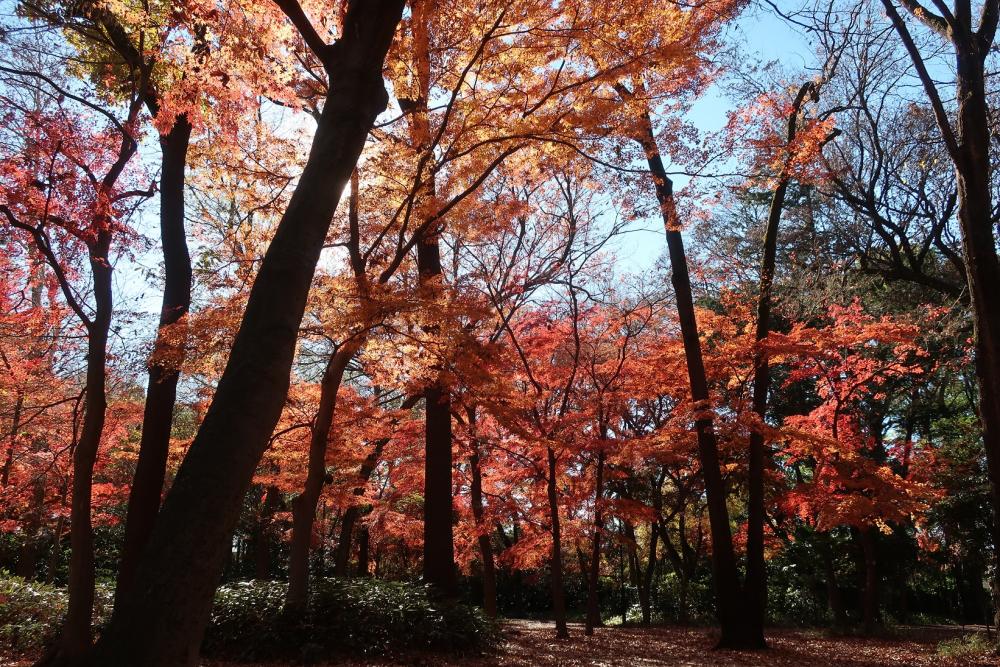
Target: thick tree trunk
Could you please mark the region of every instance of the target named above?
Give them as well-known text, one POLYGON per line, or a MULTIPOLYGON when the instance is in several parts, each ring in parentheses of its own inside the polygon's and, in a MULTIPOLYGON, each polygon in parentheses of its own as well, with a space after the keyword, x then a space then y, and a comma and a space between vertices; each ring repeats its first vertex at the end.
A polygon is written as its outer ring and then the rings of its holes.
POLYGON ((882 0, 887 13, 911 58, 930 101, 945 144, 955 167, 958 197, 958 217, 963 246, 963 255, 973 314, 979 408, 993 506, 994 578, 993 586, 996 620, 1000 622, 1000 547, 1000 488, 1000 299, 996 298, 995 290, 1000 281, 1000 267, 993 219, 990 112, 986 89, 985 62, 994 44, 1000 8, 997 0, 983 2, 980 26, 974 27, 970 8, 934 19, 923 9, 911 3, 906 7, 918 19, 934 29, 952 44, 956 57, 956 88, 957 112, 953 118, 942 102, 937 83, 932 78, 918 48, 892 0, 882 0))
POLYGON ((312 427, 306 480, 302 492, 292 500, 292 514, 293 520, 288 569, 289 583, 285 603, 286 610, 297 612, 304 610, 308 596, 309 556, 317 505, 326 476, 326 456, 329 439, 335 416, 337 395, 347 366, 359 348, 359 343, 352 341, 341 346, 330 358, 321 381, 320 403, 312 427))
POLYGON ((175 122, 169 133, 160 137, 162 159, 160 182, 160 228, 164 267, 164 289, 156 343, 150 365, 139 452, 127 508, 122 556, 116 584, 116 597, 124 594, 131 586, 140 555, 152 530, 159 507, 165 478, 180 359, 183 354, 183 340, 178 340, 176 330, 165 336, 166 330, 181 321, 190 308, 192 272, 185 231, 184 187, 188 147, 192 128, 183 114, 175 122))
POLYGON ((370 543, 368 525, 362 525, 358 532, 358 549, 357 576, 362 577, 370 577, 369 560, 369 553, 370 543))
MULTIPOLYGON (((958 132, 961 155, 956 167, 959 197, 958 215, 973 311, 977 377, 980 400, 979 412, 987 458, 993 508, 992 534, 994 545, 1000 545, 1000 302, 995 292, 1000 282, 1000 259, 997 254, 995 230, 992 220, 993 208, 990 173, 990 132, 983 66, 984 55, 970 54, 958 59, 958 132)), ((997 579, 996 590, 1000 591, 1000 547, 994 549, 994 575, 997 579)), ((1000 624, 1000 602, 997 602, 996 622, 1000 624)))
POLYGON ((865 634, 874 634, 880 623, 877 558, 877 530, 871 527, 867 527, 860 530, 860 539, 863 553, 864 569, 864 580, 862 600, 862 617, 865 634))
POLYGON ((171 487, 137 569, 134 587, 118 603, 97 647, 95 662, 102 665, 159 667, 195 665, 227 543, 237 521, 242 499, 283 407, 298 333, 315 267, 339 198, 350 177, 376 116, 386 108, 387 98, 382 79, 382 65, 403 10, 403 0, 351 1, 346 14, 342 39, 323 53, 331 84, 305 169, 259 269, 233 349, 212 403, 171 487))
POLYGON ((563 569, 561 543, 561 535, 557 483, 557 463, 554 451, 551 447, 547 449, 548 463, 547 493, 548 497, 552 539, 551 570, 551 579, 554 619, 556 624, 557 638, 569 638, 566 617, 565 595, 563 585, 563 569))
POLYGON ((604 526, 604 522, 602 513, 605 452, 599 451, 596 466, 595 508, 590 565, 588 581, 587 610, 585 628, 585 635, 592 636, 594 628, 602 625, 599 606, 598 591, 600 568, 601 546, 601 538, 604 526))
POLYGON ((676 301, 690 384, 692 400, 700 413, 695 422, 700 465, 704 479, 712 541, 712 565, 716 610, 721 632, 718 646, 722 648, 754 649, 767 647, 762 632, 747 618, 730 526, 725 485, 721 471, 718 451, 709 402, 710 398, 702 355, 682 234, 677 222, 671 182, 666 173, 652 130, 651 122, 647 112, 642 135, 638 140, 646 155, 664 222, 676 301))
POLYGON ((471 475, 470 500, 472 510, 478 533, 478 543, 482 567, 483 597, 483 607, 486 614, 493 619, 497 616, 497 602, 496 571, 492 546, 489 531, 485 526, 482 487, 482 472, 480 462, 479 442, 475 435, 475 407, 469 407, 467 411, 472 432, 472 445, 474 450, 469 459, 471 475))
MULTIPOLYGON (((450 599, 458 595, 454 557, 452 492, 452 437, 450 389, 440 377, 441 368, 436 368, 439 377, 425 389, 425 464, 423 578, 442 595, 450 599)), ((413 67, 418 91, 417 99, 405 100, 410 112, 411 141, 418 160, 417 171, 421 186, 415 197, 414 210, 421 223, 425 220, 435 196, 434 173, 426 168, 430 163, 432 150, 429 117, 431 51, 430 44, 430 23, 434 5, 426 0, 416 0, 412 5, 412 18, 411 22, 413 67)), ((438 222, 421 236, 417 244, 417 262, 421 291, 433 296, 442 289, 442 273, 439 242, 442 226, 438 222)), ((429 327, 427 333, 432 336, 438 333, 437 327, 429 327)))
POLYGON ((846 628, 848 620, 846 609, 837 579, 832 550, 832 545, 827 539, 822 547, 822 554, 828 603, 833 619, 834 627, 839 628, 846 628))
POLYGON ((94 541, 91 512, 93 472, 102 436, 106 414, 106 363, 108 336, 112 313, 112 268, 109 260, 110 230, 100 231, 90 251, 90 265, 93 277, 95 313, 87 328, 88 343, 86 381, 85 414, 80 436, 73 453, 73 475, 70 520, 70 543, 71 551, 68 586, 69 602, 60 643, 60 657, 71 661, 82 658, 91 648, 91 628, 95 590, 94 541))

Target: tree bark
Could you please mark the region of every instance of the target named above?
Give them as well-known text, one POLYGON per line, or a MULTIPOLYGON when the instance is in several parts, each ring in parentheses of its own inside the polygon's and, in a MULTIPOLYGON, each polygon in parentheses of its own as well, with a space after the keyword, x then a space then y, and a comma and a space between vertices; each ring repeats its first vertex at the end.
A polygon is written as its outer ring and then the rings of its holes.
POLYGON ((321 381, 321 393, 319 406, 312 426, 306 480, 302 492, 292 500, 292 514, 293 520, 288 569, 289 584, 284 607, 287 611, 299 613, 305 609, 308 595, 309 579, 309 555, 317 506, 326 476, 326 453, 335 415, 337 395, 347 366, 360 346, 354 340, 341 346, 330 358, 321 381))
POLYGON ((860 530, 860 539, 863 553, 864 569, 864 581, 862 601, 862 615, 864 631, 869 635, 874 634, 880 622, 877 559, 876 549, 877 545, 877 530, 871 527, 867 527, 860 530))
MULTIPOLYGON (((882 0, 886 13, 909 54, 930 102, 944 142, 955 168, 958 196, 958 218, 973 316, 977 382, 979 393, 979 418, 982 426, 993 509, 992 538, 995 546, 1000 545, 1000 299, 996 298, 995 289, 1000 283, 1000 268, 993 217, 990 112, 986 88, 986 59, 994 44, 1000 13, 1000 0, 987 0, 982 3, 980 26, 974 29, 970 3, 957 3, 955 12, 939 16, 913 3, 903 3, 915 17, 952 44, 956 59, 956 110, 954 123, 928 70, 925 61, 892 0, 882 0)), ((1000 548, 994 548, 994 583, 996 620, 1000 622, 1000 548)))
POLYGON ((486 614, 493 619, 497 616, 497 594, 495 561, 489 531, 485 524, 482 485, 482 472, 480 462, 479 442, 475 433, 475 407, 470 407, 467 411, 472 432, 472 445, 474 449, 469 460, 471 474, 470 501, 474 519, 478 533, 478 543, 482 565, 483 597, 483 607, 486 614))
POLYGON ((602 512, 605 454, 603 450, 598 453, 596 465, 595 508, 591 555, 589 565, 587 608, 585 628, 585 635, 592 636, 594 628, 602 625, 598 597, 598 589, 600 569, 601 540, 604 524, 602 512))
POLYGON ((712 565, 716 610, 721 632, 718 648, 756 649, 767 647, 763 635, 745 616, 744 598, 733 545, 724 484, 712 418, 708 412, 710 399, 694 308, 692 292, 682 234, 677 222, 671 181, 667 176, 655 139, 650 118, 646 111, 641 135, 636 139, 645 152, 664 222, 676 301, 693 403, 698 411, 695 423, 700 465, 704 479, 712 541, 712 565))
MULTIPOLYGON (((748 518, 746 556, 747 560, 744 587, 746 602, 746 620, 750 636, 759 636, 763 642, 767 604, 766 566, 764 552, 765 501, 764 482, 767 457, 763 433, 757 428, 750 432, 748 456, 748 518)), ((771 199, 764 233, 759 283, 755 338, 752 408, 763 426, 765 422, 770 381, 769 362, 760 346, 769 334, 772 294, 776 260, 778 231, 790 178, 782 172, 771 199)), ((792 111, 787 120, 786 144, 791 145, 796 135, 798 117, 807 95, 814 88, 811 82, 801 86, 792 106, 792 111)))
POLYGON ((382 78, 383 62, 403 10, 403 0, 356 1, 348 4, 342 39, 321 53, 331 82, 307 164, 259 269, 233 349, 212 403, 167 496, 136 571, 135 586, 118 603, 97 647, 95 662, 102 665, 195 666, 227 542, 236 523, 244 494, 281 412, 287 391, 295 345, 311 281, 333 214, 377 115, 384 110, 388 101, 382 78))
POLYGON ((183 354, 183 342, 179 346, 172 337, 165 336, 166 329, 180 322, 190 309, 192 272, 185 231, 184 187, 188 145, 193 127, 182 114, 175 122, 169 133, 160 136, 162 160, 160 182, 160 228, 164 267, 164 288, 156 342, 150 363, 139 453, 127 507, 124 542, 116 585, 116 598, 126 593, 132 584, 138 560, 153 527, 160 503, 166 472, 174 405, 179 374, 179 354, 183 354))
POLYGON ((85 411, 81 434, 73 453, 73 473, 70 520, 70 544, 71 550, 68 587, 69 602, 60 644, 60 657, 71 661, 82 658, 91 648, 91 626, 95 591, 94 538, 91 517, 91 504, 93 473, 106 417, 106 363, 108 336, 112 314, 112 269, 109 256, 112 232, 107 229, 99 232, 90 250, 90 264, 93 278, 95 311, 92 319, 87 326, 88 348, 87 355, 85 411))
POLYGON ((552 540, 551 569, 551 579, 554 619, 556 624, 557 638, 569 638, 566 617, 565 595, 563 585, 563 569, 561 543, 561 535, 557 483, 557 463, 554 449, 547 447, 548 467, 547 490, 549 506, 552 540))

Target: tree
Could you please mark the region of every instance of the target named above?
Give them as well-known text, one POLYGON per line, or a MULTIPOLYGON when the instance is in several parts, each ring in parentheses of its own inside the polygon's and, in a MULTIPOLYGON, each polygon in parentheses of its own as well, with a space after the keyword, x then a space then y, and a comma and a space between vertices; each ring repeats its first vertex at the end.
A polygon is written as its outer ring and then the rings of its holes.
POLYGON ((168 494, 137 571, 135 588, 117 606, 97 648, 97 657, 106 664, 142 663, 153 665, 193 665, 223 558, 226 539, 234 526, 241 499, 279 415, 286 391, 295 341, 311 279, 332 215, 376 116, 385 108, 386 98, 381 78, 381 67, 402 11, 402 2, 351 3, 344 17, 341 39, 333 45, 325 44, 297 3, 280 3, 282 8, 331 77, 331 84, 305 169, 260 268, 228 362, 209 410, 168 494))
MULTIPOLYGON (((1000 258, 997 253, 991 177, 993 168, 990 155, 990 109, 986 88, 986 62, 995 40, 1000 13, 1000 2, 988 0, 982 3, 978 19, 973 18, 972 2, 956 2, 951 9, 944 3, 935 3, 936 14, 914 0, 899 3, 920 23, 952 48, 955 59, 955 95, 957 103, 953 118, 945 104, 938 84, 929 71, 928 59, 916 42, 906 21, 891 0, 883 0, 886 14, 909 56, 932 109, 942 139, 955 168, 958 194, 957 215, 962 238, 965 270, 973 314, 980 416, 994 499, 994 544, 1000 544, 1000 392, 996 389, 1000 384, 1000 306, 989 292, 1000 280, 1000 258)), ((1000 592, 1000 582, 996 582, 993 589, 1000 592)))

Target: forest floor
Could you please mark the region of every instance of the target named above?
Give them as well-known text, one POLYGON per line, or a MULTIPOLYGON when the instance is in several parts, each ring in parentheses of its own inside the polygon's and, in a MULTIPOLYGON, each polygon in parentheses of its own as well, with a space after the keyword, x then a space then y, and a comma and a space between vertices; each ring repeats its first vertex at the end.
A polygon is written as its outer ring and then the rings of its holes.
MULTIPOLYGON (((819 630, 772 629, 767 633, 771 649, 760 652, 714 651, 711 629, 673 626, 648 628, 628 627, 598 628, 593 637, 584 637, 582 624, 570 624, 570 640, 556 640, 552 623, 512 619, 504 624, 504 646, 500 654, 486 657, 450 658, 443 656, 412 656, 402 660, 335 663, 343 667, 419 665, 449 667, 525 667, 618 666, 641 667, 657 665, 692 667, 745 667, 763 665, 817 667, 868 667, 895 666, 998 667, 1000 657, 946 658, 938 654, 938 642, 969 634, 975 628, 951 626, 911 626, 895 629, 891 637, 869 638, 849 636, 833 637, 819 630)), ((230 663, 207 663, 204 667, 238 667, 230 663)), ((275 665, 255 665, 251 667, 279 667, 275 665)))
MULTIPOLYGON (((751 667, 755 666, 804 667, 875 667, 890 666, 1000 667, 1000 656, 945 658, 938 653, 938 642, 965 636, 977 630, 975 626, 908 626, 894 629, 891 636, 878 637, 832 636, 821 630, 768 629, 769 650, 759 652, 713 651, 713 631, 708 628, 666 626, 646 628, 634 627, 599 627, 591 638, 584 636, 582 624, 570 623, 571 639, 557 640, 551 623, 526 620, 504 621, 504 645, 499 654, 479 657, 451 657, 439 655, 414 655, 392 660, 346 661, 324 664, 339 667, 400 667, 404 665, 420 665, 426 667, 583 667, 643 667, 659 665, 683 667, 751 667)), ((277 663, 236 663, 205 660, 202 667, 286 667, 277 663)), ((6 661, 0 654, 0 667, 29 667, 31 660, 6 661)))

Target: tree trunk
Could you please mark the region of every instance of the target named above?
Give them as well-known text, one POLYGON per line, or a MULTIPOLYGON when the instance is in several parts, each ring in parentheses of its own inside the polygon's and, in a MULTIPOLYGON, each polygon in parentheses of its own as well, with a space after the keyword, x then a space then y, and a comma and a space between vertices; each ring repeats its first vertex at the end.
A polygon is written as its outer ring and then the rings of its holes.
POLYGON ((712 565, 716 610, 721 632, 718 647, 736 649, 766 648, 763 634, 747 617, 731 533, 724 481, 722 477, 714 428, 710 410, 708 385, 703 361, 682 234, 677 222, 671 181, 666 174, 647 111, 644 121, 643 134, 638 140, 646 155, 664 222, 676 301, 692 397, 699 414, 695 421, 700 465, 704 479, 712 539, 712 565))
POLYGON ((162 160, 160 182, 160 228, 164 267, 164 289, 157 336, 149 366, 147 390, 138 458, 128 501, 121 561, 116 584, 116 597, 124 594, 132 584, 138 560, 153 527, 160 503, 165 478, 179 369, 184 343, 176 338, 177 331, 165 336, 166 329, 175 325, 186 315, 190 307, 192 271, 185 233, 184 204, 185 171, 188 147, 192 129, 185 116, 180 115, 169 132, 160 136, 162 160))
POLYGON ((639 595, 642 618, 642 625, 648 627, 651 623, 652 617, 651 602, 653 577, 657 561, 656 555, 657 551, 658 536, 659 532, 656 527, 656 524, 651 524, 649 541, 650 540, 648 561, 639 586, 639 595))
POLYGON ((910 55, 934 111, 936 120, 955 168, 958 197, 958 218, 963 244, 963 254, 973 314, 979 408, 993 508, 992 537, 994 545, 994 581, 992 587, 995 598, 996 620, 1000 622, 1000 547, 1000 487, 1000 299, 996 298, 995 290, 1000 281, 1000 267, 993 218, 990 115, 986 87, 985 61, 994 44, 1000 8, 995 0, 988 0, 983 5, 981 26, 974 30, 970 10, 939 18, 949 25, 945 28, 936 27, 926 12, 912 5, 907 8, 921 21, 936 28, 954 47, 956 58, 956 93, 957 107, 954 125, 914 40, 891 0, 882 0, 886 12, 910 55))
POLYGON ((360 505, 353 505, 344 512, 341 523, 341 529, 334 557, 333 577, 344 577, 348 576, 349 563, 353 541, 353 533, 356 522, 360 515, 361 509, 360 505))
POLYGON ((556 624, 557 638, 569 638, 566 616, 565 598, 563 584, 563 571, 560 522, 557 487, 557 463, 554 451, 550 446, 547 450, 548 460, 548 471, 547 488, 550 516, 552 539, 551 570, 551 579, 554 619, 556 624))
MULTIPOLYGON (((443 362, 434 365, 438 378, 425 389, 425 464, 423 578, 442 595, 450 599, 458 595, 454 557, 452 492, 452 437, 450 389, 440 376, 443 362)), ((426 168, 431 162, 431 137, 429 119, 430 73, 431 60, 429 36, 430 15, 435 6, 426 0, 416 0, 413 4, 411 25, 413 66, 418 90, 418 99, 405 101, 410 111, 411 137, 415 154, 419 161, 417 173, 422 185, 415 195, 414 209, 418 218, 423 219, 429 214, 428 207, 433 203, 435 192, 434 173, 426 168)), ((439 222, 426 231, 417 243, 417 263, 421 290, 428 296, 436 295, 442 288, 442 273, 439 240, 442 229, 439 222)), ((426 333, 432 336, 439 333, 437 327, 428 327, 426 333)))
POLYGON ((598 453, 596 468, 596 474, 594 528, 588 582, 587 609, 585 628, 585 635, 589 636, 593 634, 594 628, 602 625, 599 606, 598 591, 600 568, 601 546, 601 537, 604 525, 602 512, 603 494, 603 485, 605 454, 603 450, 598 453))
POLYGON ((285 602, 285 610, 298 613, 305 609, 308 595, 309 555, 317 506, 326 476, 326 456, 329 439, 334 420, 337 395, 347 366, 360 346, 353 341, 341 346, 330 358, 322 378, 320 402, 312 428, 306 480, 302 492, 292 500, 292 514, 293 520, 288 569, 289 584, 285 602))
POLYGON ((34 579, 37 572, 37 567, 40 550, 40 534, 43 520, 45 495, 44 476, 39 476, 34 482, 32 501, 32 507, 24 523, 24 530, 25 540, 22 546, 16 569, 16 575, 25 579, 34 579))
POLYGON ((357 576, 362 577, 370 577, 369 564, 369 551, 370 543, 368 526, 363 524, 358 532, 358 549, 357 576))
POLYGON ((874 634, 880 623, 877 560, 877 530, 871 527, 865 527, 860 532, 860 538, 863 552, 864 570, 864 581, 862 601, 862 614, 864 630, 867 635, 874 634))
POLYGON ((107 230, 99 232, 90 251, 90 265, 93 277, 95 313, 87 327, 88 347, 87 357, 85 411, 81 434, 73 453, 73 473, 70 520, 70 546, 71 550, 68 587, 69 602, 59 647, 60 657, 71 661, 82 658, 91 648, 91 628, 95 590, 94 539, 91 519, 93 471, 102 437, 106 413, 106 363, 108 336, 112 313, 112 269, 109 259, 111 232, 107 230))
POLYGON ((485 524, 482 488, 482 472, 480 462, 479 442, 475 435, 475 407, 470 407, 467 411, 469 418, 469 423, 472 430, 472 445, 474 449, 469 459, 471 475, 470 502, 478 534, 478 543, 482 565, 483 597, 483 607, 486 614, 493 619, 497 616, 497 598, 495 565, 490 533, 485 524))
MULTIPOLYGON (((958 213, 973 310, 977 377, 980 400, 979 412, 987 458, 993 508, 992 534, 994 545, 1000 545, 1000 302, 995 292, 1000 282, 1000 267, 993 224, 989 150, 990 136, 982 60, 972 56, 958 59, 958 97, 959 101, 958 130, 962 159, 956 166, 959 197, 958 213)), ((994 548, 994 575, 1000 583, 1000 548, 994 548)), ((1000 623, 1000 603, 996 603, 996 622, 1000 623)))
MULTIPOLYGON (((764 552, 765 499, 764 486, 768 455, 763 434, 758 428, 750 432, 748 458, 748 518, 746 556, 747 560, 744 587, 746 603, 746 619, 748 636, 760 638, 763 643, 767 604, 766 566, 764 552)), ((763 248, 760 271, 755 338, 752 408, 763 426, 765 422, 770 379, 768 360, 760 346, 769 333, 773 282, 775 270, 778 232, 790 178, 783 172, 771 200, 763 238, 763 248)), ((792 106, 792 111, 787 120, 786 143, 791 146, 796 137, 798 117, 807 95, 815 88, 811 82, 801 86, 792 106)))
POLYGON ((828 539, 822 549, 828 604, 833 617, 834 627, 843 628, 847 626, 847 614, 837 579, 831 545, 828 539))
POLYGON ((97 647, 95 663, 114 666, 141 665, 150 667, 194 665, 219 575, 226 543, 238 519, 243 497, 280 415, 285 400, 296 341, 315 267, 339 198, 350 177, 376 116, 385 109, 387 102, 381 67, 402 13, 403 0, 372 0, 348 3, 342 38, 324 53, 331 84, 305 168, 259 269, 237 337, 212 403, 171 487, 137 568, 134 587, 118 603, 97 647))

